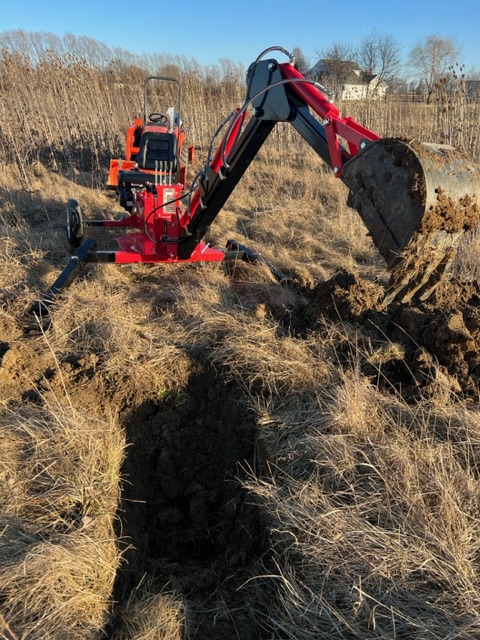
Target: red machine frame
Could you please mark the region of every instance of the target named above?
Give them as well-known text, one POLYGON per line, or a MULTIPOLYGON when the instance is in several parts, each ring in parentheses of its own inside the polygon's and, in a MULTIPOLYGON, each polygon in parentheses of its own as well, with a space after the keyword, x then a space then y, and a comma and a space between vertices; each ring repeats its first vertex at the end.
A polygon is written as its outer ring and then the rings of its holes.
MULTIPOLYGON (((67 217, 71 226, 73 219, 79 228, 72 244, 78 248, 67 266, 43 299, 47 305, 63 287, 68 284, 82 264, 90 262, 129 263, 169 263, 223 261, 231 248, 238 254, 240 245, 230 240, 226 250, 213 248, 201 240, 277 122, 288 121, 325 161, 337 177, 342 178, 344 165, 366 145, 379 139, 378 135, 357 123, 353 118, 343 118, 338 110, 314 82, 306 79, 295 67, 293 61, 280 64, 275 59, 257 60, 250 66, 247 76, 248 93, 243 106, 235 111, 228 122, 227 129, 215 153, 188 191, 182 194, 185 183, 185 172, 179 172, 175 181, 167 180, 165 170, 138 169, 139 137, 153 131, 171 132, 172 122, 161 128, 157 123, 147 124, 146 106, 144 110, 144 120, 136 119, 127 132, 126 160, 111 160, 109 185, 121 192, 126 189, 128 195, 122 204, 130 215, 114 220, 82 220, 78 203, 74 200, 69 201, 67 217), (133 230, 117 238, 120 250, 97 250, 95 241, 88 239, 81 243, 84 225, 133 230), (182 209, 178 204, 186 198, 187 206, 182 209), (340 138, 347 142, 343 147, 340 138), (251 104, 251 114, 246 116, 251 104)), ((241 246, 241 255, 248 260, 257 260, 260 256, 241 246)), ((184 144, 185 138, 179 122, 176 131, 177 143, 184 144)))

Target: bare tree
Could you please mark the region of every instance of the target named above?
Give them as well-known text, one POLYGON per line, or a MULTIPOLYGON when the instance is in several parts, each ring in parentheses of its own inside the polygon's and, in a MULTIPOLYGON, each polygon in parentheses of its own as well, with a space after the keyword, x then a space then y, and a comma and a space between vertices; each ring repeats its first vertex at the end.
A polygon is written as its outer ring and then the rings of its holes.
POLYGON ((300 47, 293 47, 292 53, 295 58, 295 65, 298 70, 302 75, 306 75, 309 71, 311 66, 309 61, 305 55, 300 47))
POLYGON ((233 62, 231 59, 222 57, 223 58, 219 58, 218 66, 219 66, 221 73, 221 79, 225 82, 229 82, 235 84, 243 84, 245 76, 245 68, 243 64, 233 62))
POLYGON ((355 47, 348 43, 339 42, 335 42, 329 47, 325 49, 321 50, 316 50, 315 52, 319 57, 327 59, 342 61, 350 61, 356 59, 356 51, 355 47))
POLYGON ((432 34, 427 37, 410 51, 408 63, 416 78, 425 85, 427 92, 427 103, 429 103, 441 79, 447 72, 448 68, 457 61, 461 50, 453 38, 445 38, 432 34))
POLYGON ((342 86, 351 70, 351 66, 346 63, 356 60, 356 50, 352 45, 340 42, 336 42, 326 49, 314 51, 321 60, 314 67, 315 71, 314 76, 323 83, 335 94, 340 95, 342 86))
POLYGON ((480 81, 480 70, 479 70, 475 68, 477 67, 473 66, 472 67, 471 66, 466 74, 467 80, 475 80, 480 81))
POLYGON ((363 71, 369 74, 378 76, 383 80, 387 82, 398 75, 401 67, 401 46, 397 40, 391 35, 385 35, 379 34, 373 31, 362 40, 358 49, 356 59, 363 71))

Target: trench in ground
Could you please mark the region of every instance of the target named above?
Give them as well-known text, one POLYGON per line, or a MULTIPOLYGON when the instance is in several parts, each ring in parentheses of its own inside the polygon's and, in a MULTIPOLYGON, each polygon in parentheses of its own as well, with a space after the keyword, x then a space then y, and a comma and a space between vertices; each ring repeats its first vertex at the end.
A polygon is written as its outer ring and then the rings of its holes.
POLYGON ((121 606, 137 586, 152 578, 160 590, 164 586, 183 595, 186 605, 186 627, 196 639, 256 638, 255 621, 249 603, 242 597, 239 587, 250 576, 249 568, 265 550, 265 538, 259 510, 249 499, 241 483, 246 468, 255 464, 256 417, 248 408, 240 388, 233 382, 225 383, 209 365, 200 365, 200 371, 192 372, 187 389, 157 403, 145 403, 124 419, 128 444, 123 470, 124 483, 119 517, 121 541, 131 544, 116 580, 114 599, 121 606), (220 601, 222 606, 222 616, 217 608, 220 601))

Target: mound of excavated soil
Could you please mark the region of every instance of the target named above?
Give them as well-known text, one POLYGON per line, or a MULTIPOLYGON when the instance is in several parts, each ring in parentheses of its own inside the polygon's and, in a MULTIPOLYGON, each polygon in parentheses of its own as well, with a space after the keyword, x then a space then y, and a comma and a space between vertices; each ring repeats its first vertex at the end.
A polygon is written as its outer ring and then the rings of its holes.
MULTIPOLYGON (((480 288, 477 282, 444 281, 427 301, 404 304, 395 303, 386 307, 382 304, 384 289, 378 285, 347 272, 340 272, 330 279, 304 292, 309 303, 295 321, 299 332, 317 331, 327 320, 347 322, 355 334, 356 346, 363 347, 355 354, 360 355, 362 371, 383 386, 392 387, 407 399, 418 396, 419 392, 433 393, 439 389, 448 390, 473 399, 478 397, 480 366, 480 288)), ((352 364, 352 337, 346 336, 336 349, 339 360, 352 364)))

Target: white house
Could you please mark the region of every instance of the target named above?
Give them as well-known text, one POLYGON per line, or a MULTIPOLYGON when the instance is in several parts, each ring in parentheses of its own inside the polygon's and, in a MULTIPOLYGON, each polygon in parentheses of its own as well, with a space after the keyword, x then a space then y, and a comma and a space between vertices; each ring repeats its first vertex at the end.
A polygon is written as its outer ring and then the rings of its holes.
POLYGON ((369 74, 361 70, 355 62, 351 61, 345 61, 321 59, 312 67, 307 76, 317 79, 329 89, 333 92, 335 97, 344 100, 356 100, 368 98, 372 98, 379 99, 385 96, 387 85, 381 77, 377 75, 369 74))

